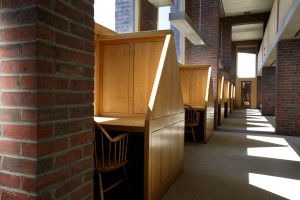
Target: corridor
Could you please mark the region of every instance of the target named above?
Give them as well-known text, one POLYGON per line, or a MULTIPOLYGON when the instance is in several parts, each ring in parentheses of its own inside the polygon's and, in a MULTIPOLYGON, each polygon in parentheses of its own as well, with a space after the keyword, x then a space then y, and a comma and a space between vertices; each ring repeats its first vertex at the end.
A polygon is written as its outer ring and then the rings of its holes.
POLYGON ((275 135, 274 130, 274 117, 263 117, 258 110, 252 109, 246 110, 235 110, 214 133, 214 135, 207 144, 199 144, 195 146, 192 141, 185 141, 184 166, 184 171, 176 182, 164 196, 163 200, 179 200, 183 199, 200 200, 217 200, 260 199, 264 200, 269 199, 300 199, 300 137, 275 135))

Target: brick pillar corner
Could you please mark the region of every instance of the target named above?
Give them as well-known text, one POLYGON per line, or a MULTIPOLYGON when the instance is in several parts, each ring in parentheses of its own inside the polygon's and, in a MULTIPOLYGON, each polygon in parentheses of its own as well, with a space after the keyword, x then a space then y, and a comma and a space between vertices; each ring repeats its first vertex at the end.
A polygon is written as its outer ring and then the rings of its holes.
POLYGON ((275 118, 276 122, 276 133, 300 135, 300 98, 300 62, 299 58, 300 52, 300 39, 294 40, 279 41, 277 45, 276 78, 277 83, 276 92, 275 118))
POLYGON ((0 24, 2 33, 0 51, 1 72, 0 77, 0 131, 0 199, 52 199, 65 198, 74 199, 93 198, 93 112, 94 36, 93 1, 83 0, 59 1, 33 1, 29 0, 21 1, 2 0, 0 5, 3 10, 0 14, 2 20, 0 24))
POLYGON ((276 89, 276 73, 275 75, 276 70, 275 67, 264 67, 262 70, 261 88, 262 110, 262 115, 267 116, 275 116, 275 109, 276 89))

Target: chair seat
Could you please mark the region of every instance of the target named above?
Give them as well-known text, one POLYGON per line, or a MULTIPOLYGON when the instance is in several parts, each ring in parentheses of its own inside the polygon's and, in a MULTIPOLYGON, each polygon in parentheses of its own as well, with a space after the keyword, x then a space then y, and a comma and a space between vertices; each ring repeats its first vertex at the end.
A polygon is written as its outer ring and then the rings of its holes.
POLYGON ((122 162, 118 163, 120 162, 115 163, 113 160, 113 162, 111 161, 109 166, 109 163, 107 159, 105 159, 104 164, 104 168, 103 166, 103 162, 101 158, 98 158, 97 161, 97 167, 95 167, 95 171, 102 173, 113 171, 117 169, 122 167, 123 166, 128 163, 128 160, 126 160, 122 162))

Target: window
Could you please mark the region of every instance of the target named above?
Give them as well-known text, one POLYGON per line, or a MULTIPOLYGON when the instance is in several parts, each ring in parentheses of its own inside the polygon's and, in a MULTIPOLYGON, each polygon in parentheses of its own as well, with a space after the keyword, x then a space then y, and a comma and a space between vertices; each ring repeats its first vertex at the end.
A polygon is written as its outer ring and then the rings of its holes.
POLYGON ((256 76, 256 64, 257 60, 256 55, 256 46, 240 46, 238 47, 237 58, 237 77, 240 78, 255 78, 256 76))
POLYGON ((169 13, 172 12, 177 12, 182 11, 184 10, 185 0, 175 0, 173 6, 159 7, 158 14, 158 30, 163 30, 170 29, 174 31, 174 36, 176 48, 178 62, 183 63, 184 63, 184 59, 185 53, 184 51, 185 47, 185 38, 181 32, 177 30, 177 28, 172 25, 169 20, 169 13))
POLYGON ((162 30, 171 29, 171 25, 169 21, 170 6, 166 6, 164 7, 159 7, 158 12, 158 30, 162 30))
POLYGON ((134 22, 134 17, 135 11, 134 7, 135 3, 135 0, 95 0, 94 7, 94 18, 95 22, 100 24, 110 29, 119 33, 122 33, 133 32, 135 27, 134 22))

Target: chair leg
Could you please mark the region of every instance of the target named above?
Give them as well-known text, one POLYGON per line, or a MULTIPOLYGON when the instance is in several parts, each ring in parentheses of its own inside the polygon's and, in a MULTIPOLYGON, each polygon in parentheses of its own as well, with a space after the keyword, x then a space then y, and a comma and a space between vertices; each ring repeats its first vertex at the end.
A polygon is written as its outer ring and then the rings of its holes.
POLYGON ((195 146, 196 144, 197 146, 197 142, 195 137, 195 133, 193 127, 191 127, 193 138, 195 146))
POLYGON ((102 180, 101 173, 98 173, 99 180, 99 184, 100 194, 99 193, 100 197, 100 200, 104 200, 104 194, 102 180))
POLYGON ((124 164, 123 166, 124 175, 126 180, 126 181, 129 193, 129 196, 132 197, 131 189, 128 177, 127 171, 124 164))

